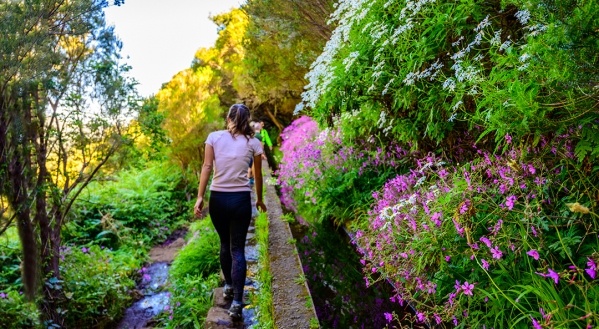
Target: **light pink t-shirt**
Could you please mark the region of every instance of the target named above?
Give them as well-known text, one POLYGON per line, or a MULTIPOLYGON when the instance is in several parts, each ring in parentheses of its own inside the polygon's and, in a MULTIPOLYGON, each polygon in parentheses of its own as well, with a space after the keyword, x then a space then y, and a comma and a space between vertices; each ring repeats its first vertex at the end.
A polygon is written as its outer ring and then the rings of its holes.
POLYGON ((210 133, 206 140, 206 144, 211 145, 214 150, 214 171, 212 183, 210 187, 211 191, 233 192, 246 191, 251 191, 249 184, 249 179, 247 175, 249 166, 252 158, 256 155, 261 155, 263 151, 262 145, 258 139, 253 137, 248 140, 245 136, 236 136, 234 139, 228 130, 222 130, 210 133))

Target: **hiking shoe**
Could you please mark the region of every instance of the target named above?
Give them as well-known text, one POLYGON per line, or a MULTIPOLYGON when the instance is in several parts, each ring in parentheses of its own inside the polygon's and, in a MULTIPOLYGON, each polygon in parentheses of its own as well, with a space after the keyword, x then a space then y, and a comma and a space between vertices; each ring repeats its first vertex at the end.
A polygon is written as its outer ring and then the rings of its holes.
POLYGON ((234 320, 236 321, 241 319, 242 317, 242 312, 243 304, 233 302, 231 306, 228 311, 229 316, 234 320))
POLYGON ((227 284, 226 283, 223 289, 223 295, 224 299, 229 300, 233 299, 234 296, 233 287, 227 284))

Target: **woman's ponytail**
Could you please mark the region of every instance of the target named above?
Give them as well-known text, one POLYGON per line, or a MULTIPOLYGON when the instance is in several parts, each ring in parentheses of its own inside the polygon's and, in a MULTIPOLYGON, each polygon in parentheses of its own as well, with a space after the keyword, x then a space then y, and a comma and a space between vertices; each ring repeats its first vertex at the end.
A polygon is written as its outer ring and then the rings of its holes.
POLYGON ((227 115, 228 122, 227 126, 227 130, 234 136, 239 135, 244 135, 248 139, 254 136, 254 132, 251 128, 249 124, 250 115, 250 111, 248 107, 242 104, 235 104, 231 106, 227 115))

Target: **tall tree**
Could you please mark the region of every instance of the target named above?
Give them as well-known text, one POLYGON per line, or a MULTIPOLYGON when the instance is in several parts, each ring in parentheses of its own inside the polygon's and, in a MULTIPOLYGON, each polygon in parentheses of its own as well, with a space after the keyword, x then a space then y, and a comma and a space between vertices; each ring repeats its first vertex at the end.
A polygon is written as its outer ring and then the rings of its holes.
POLYGON ((240 90, 247 88, 243 80, 244 76, 240 73, 244 50, 242 43, 247 23, 247 17, 239 8, 229 12, 214 16, 212 20, 218 25, 219 35, 213 47, 200 49, 196 52, 191 67, 180 72, 164 85, 156 96, 158 103, 158 112, 164 115, 163 127, 171 142, 170 147, 171 155, 184 170, 188 170, 199 175, 200 167, 203 160, 203 141, 212 130, 224 127, 224 117, 229 106, 240 101, 240 90))
POLYGON ((119 63, 118 52, 120 45, 112 30, 105 25, 102 8, 107 5, 107 1, 91 0, 68 1, 60 0, 32 0, 28 1, 11 1, 0 3, 0 29, 3 35, 0 46, 0 194, 6 198, 13 212, 23 249, 23 275, 26 294, 32 298, 39 292, 39 280, 43 280, 40 308, 47 326, 63 325, 63 311, 59 307, 63 298, 60 282, 60 260, 61 228, 74 201, 83 187, 87 185, 119 145, 122 125, 127 114, 123 112, 134 104, 134 83, 123 75, 129 69, 119 63))
POLYGON ((332 27, 327 24, 328 17, 333 12, 333 0, 249 0, 243 7, 249 18, 249 23, 245 37, 244 45, 246 52, 243 62, 243 70, 252 89, 242 96, 253 103, 259 115, 271 122, 280 130, 290 122, 295 107, 301 100, 301 94, 307 81, 304 77, 309 70, 311 64, 321 52, 332 31, 332 27))

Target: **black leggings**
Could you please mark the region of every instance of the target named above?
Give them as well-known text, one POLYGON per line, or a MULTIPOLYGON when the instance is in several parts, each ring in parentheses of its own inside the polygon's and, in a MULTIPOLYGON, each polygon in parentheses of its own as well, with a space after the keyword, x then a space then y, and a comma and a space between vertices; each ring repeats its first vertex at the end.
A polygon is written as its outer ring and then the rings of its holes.
POLYGON ((246 276, 247 267, 245 255, 245 244, 248 230, 251 218, 251 201, 250 192, 225 192, 211 191, 209 203, 209 211, 212 222, 220 238, 220 261, 225 280, 228 285, 232 285, 234 293, 234 301, 242 302, 243 298, 243 292, 246 276))

